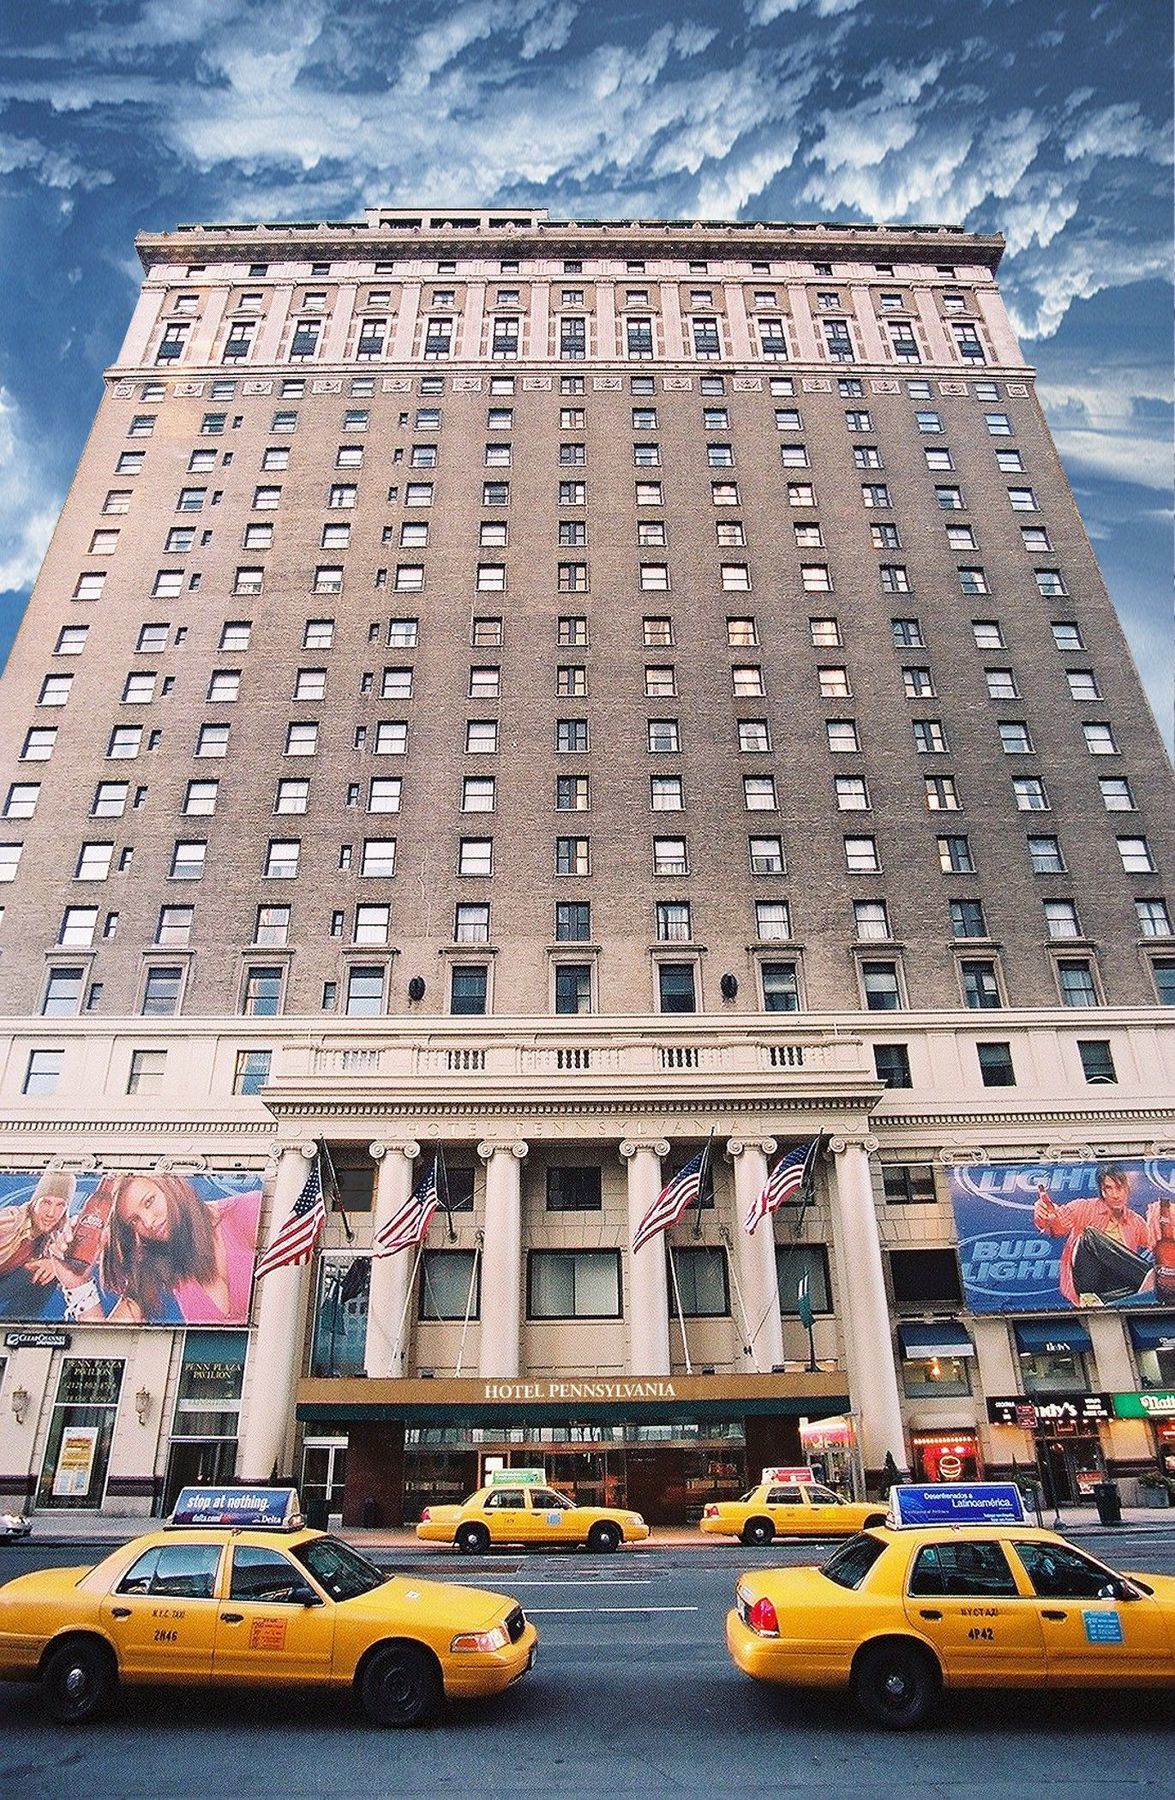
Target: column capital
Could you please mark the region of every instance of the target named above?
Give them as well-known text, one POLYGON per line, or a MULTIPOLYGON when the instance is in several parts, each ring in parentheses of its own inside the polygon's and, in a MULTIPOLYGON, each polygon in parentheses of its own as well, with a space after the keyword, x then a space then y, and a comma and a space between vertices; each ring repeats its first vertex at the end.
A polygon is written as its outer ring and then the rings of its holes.
POLYGON ((758 1150, 767 1157, 771 1157, 778 1147, 777 1140, 773 1136, 760 1137, 732 1138, 727 1141, 726 1153, 733 1161, 749 1150, 758 1150))
POLYGON ((511 1155, 520 1162, 529 1154, 529 1144, 521 1140, 508 1140, 504 1141, 482 1140, 477 1144, 477 1155, 484 1161, 488 1163, 495 1154, 500 1153, 511 1155))
POLYGON ((840 1157, 850 1150, 860 1150, 868 1154, 875 1154, 880 1147, 880 1140, 872 1134, 847 1136, 834 1136, 829 1141, 828 1148, 834 1156, 840 1157))
POLYGON ((372 1142, 369 1146, 369 1153, 374 1161, 379 1162, 388 1154, 398 1154, 409 1160, 414 1160, 420 1154, 421 1146, 414 1140, 372 1142))
POLYGON ((653 1140, 622 1140, 618 1147, 619 1155, 628 1161, 640 1151, 647 1151, 662 1159, 668 1155, 671 1147, 668 1140, 661 1138, 653 1140))

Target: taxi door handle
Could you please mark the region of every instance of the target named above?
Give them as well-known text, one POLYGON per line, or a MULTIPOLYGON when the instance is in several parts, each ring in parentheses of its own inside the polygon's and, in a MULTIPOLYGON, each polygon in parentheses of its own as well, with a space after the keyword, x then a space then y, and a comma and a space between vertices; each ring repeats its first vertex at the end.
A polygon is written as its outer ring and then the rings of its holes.
POLYGON ((124 1619, 132 1616, 132 1609, 124 1607, 112 1607, 111 1612, 111 1616, 116 1619, 124 1619))
POLYGON ((1054 1610, 1044 1609, 1042 1615, 1044 1619, 1055 1621, 1064 1621, 1067 1617, 1066 1612, 1059 1610, 1054 1610))
POLYGON ((919 1616, 925 1620, 936 1621, 941 1621, 943 1617, 942 1612, 937 1610, 922 1609, 919 1616))
POLYGON ((233 1612, 225 1612, 220 1615, 221 1622, 228 1624, 235 1624, 243 1622, 244 1615, 233 1612))

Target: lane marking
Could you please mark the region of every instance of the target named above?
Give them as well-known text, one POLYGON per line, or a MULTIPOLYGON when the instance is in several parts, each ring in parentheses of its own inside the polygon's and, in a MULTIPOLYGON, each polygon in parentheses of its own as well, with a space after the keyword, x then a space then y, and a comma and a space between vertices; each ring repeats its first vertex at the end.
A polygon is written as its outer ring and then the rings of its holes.
POLYGON ((569 1614, 588 1614, 643 1615, 653 1613, 695 1614, 701 1610, 696 1606, 641 1606, 637 1607, 563 1607, 527 1608, 527 1617, 569 1614))
POLYGON ((536 1587, 569 1586, 575 1587, 630 1586, 653 1585, 654 1578, 600 1578, 596 1579, 558 1578, 553 1577, 548 1579, 516 1580, 511 1582, 511 1587, 536 1587))

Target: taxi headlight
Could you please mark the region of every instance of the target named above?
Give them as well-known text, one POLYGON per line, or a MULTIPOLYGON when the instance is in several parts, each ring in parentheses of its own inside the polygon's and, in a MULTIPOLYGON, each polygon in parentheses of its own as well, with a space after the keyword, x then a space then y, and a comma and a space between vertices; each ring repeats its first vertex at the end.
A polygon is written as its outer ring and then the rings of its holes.
POLYGON ((451 1653, 491 1653, 506 1648, 511 1640, 505 1625, 500 1624, 486 1631, 462 1633, 453 1638, 450 1647, 451 1653))

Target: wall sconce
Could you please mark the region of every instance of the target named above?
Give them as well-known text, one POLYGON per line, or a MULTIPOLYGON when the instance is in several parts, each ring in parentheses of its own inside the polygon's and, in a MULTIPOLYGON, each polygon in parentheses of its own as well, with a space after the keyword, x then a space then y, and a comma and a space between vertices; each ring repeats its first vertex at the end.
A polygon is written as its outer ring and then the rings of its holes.
POLYGON ((27 1389, 21 1385, 13 1389, 11 1396, 11 1402, 12 1410, 18 1424, 23 1424, 30 1401, 30 1395, 27 1389))
POLYGON ((134 1404, 139 1424, 144 1426, 152 1400, 152 1395, 146 1387, 141 1387, 134 1397, 134 1404))

